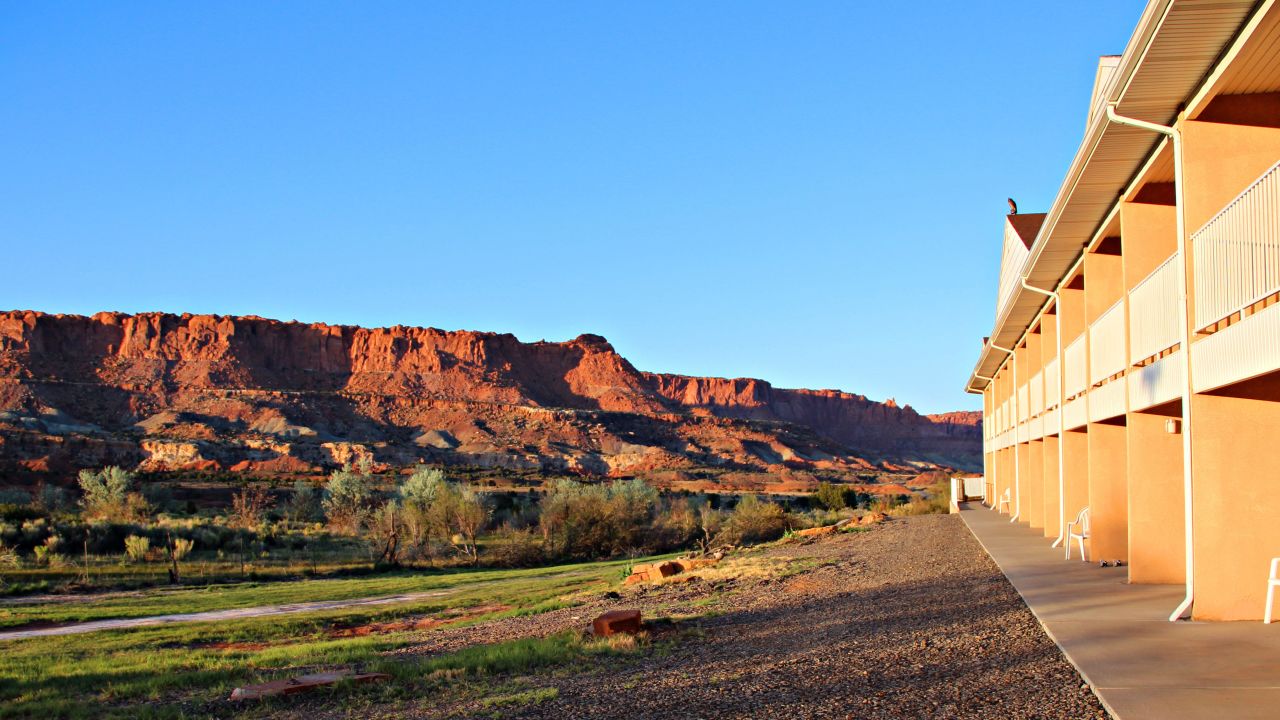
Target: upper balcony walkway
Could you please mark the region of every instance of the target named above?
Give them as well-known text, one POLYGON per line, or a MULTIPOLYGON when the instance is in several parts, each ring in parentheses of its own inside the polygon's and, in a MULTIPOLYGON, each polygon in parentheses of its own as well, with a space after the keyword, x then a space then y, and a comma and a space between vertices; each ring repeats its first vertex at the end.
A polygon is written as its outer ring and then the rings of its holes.
POLYGON ((1063 560, 1063 550, 1051 547, 1040 531, 1033 531, 973 502, 962 509, 961 517, 1051 636, 1115 718, 1126 720, 1165 720, 1169 718, 1219 720, 1273 719, 1280 716, 1280 624, 1264 625, 1259 622, 1213 623, 1183 621, 1172 623, 1166 619, 1183 597, 1182 585, 1128 585, 1126 568, 1100 568, 1097 564, 1063 560))

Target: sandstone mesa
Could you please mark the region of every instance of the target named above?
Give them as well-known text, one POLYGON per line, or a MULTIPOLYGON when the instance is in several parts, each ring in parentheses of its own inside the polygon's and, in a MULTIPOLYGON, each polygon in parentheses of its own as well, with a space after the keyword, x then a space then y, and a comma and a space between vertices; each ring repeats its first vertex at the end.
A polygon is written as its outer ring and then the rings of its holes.
POLYGON ((753 482, 812 485, 814 476, 980 467, 980 412, 922 416, 909 407, 833 390, 781 390, 762 380, 691 377, 638 371, 600 336, 584 335, 565 342, 521 342, 512 335, 413 327, 369 328, 279 321, 250 316, 97 313, 91 317, 12 311, 0 313, 0 473, 67 476, 79 468, 114 463, 149 471, 208 471, 268 475, 311 474, 366 457, 386 469, 426 462, 465 467, 605 476, 645 475, 669 487, 681 487, 709 469, 753 482))

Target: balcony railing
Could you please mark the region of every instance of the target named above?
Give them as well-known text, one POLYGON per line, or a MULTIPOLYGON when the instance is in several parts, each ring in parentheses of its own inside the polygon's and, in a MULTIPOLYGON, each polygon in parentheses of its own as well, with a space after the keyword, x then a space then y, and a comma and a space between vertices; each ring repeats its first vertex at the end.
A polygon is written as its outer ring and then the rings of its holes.
POLYGON ((1130 344, 1129 361, 1131 365, 1155 356, 1179 343, 1180 339, 1179 316, 1179 298, 1177 254, 1164 262, 1136 286, 1130 293, 1130 344))
POLYGON ((1195 322, 1196 330, 1203 330, 1280 290, 1280 163, 1276 163, 1191 237, 1194 262, 1195 322))
POLYGON ((1059 371, 1059 362, 1057 356, 1046 364, 1043 377, 1044 389, 1044 399, 1046 408, 1056 406, 1059 398, 1059 386, 1060 382, 1059 371))
POLYGON ((1126 366, 1124 311, 1123 301, 1119 301, 1100 316, 1089 328, 1090 348, 1089 365, 1090 369, 1089 380, 1091 384, 1096 384, 1124 370, 1126 366))
POLYGON ((1082 335, 1064 349, 1065 361, 1065 391, 1066 397, 1073 397, 1083 392, 1087 385, 1086 335, 1082 335))

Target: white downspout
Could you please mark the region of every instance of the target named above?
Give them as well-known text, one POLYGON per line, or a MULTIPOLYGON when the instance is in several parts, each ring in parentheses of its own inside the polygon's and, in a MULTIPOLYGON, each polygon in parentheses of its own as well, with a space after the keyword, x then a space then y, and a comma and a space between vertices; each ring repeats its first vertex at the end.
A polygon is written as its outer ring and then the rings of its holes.
POLYGON ((1182 390, 1182 408, 1185 562, 1185 598, 1169 617, 1170 622, 1178 620, 1190 609, 1194 599, 1193 513, 1192 416, 1191 404, 1193 393, 1192 385, 1188 278, 1186 270, 1187 259, 1185 232, 1185 215, 1182 138, 1180 130, 1175 127, 1161 125, 1117 115, 1115 101, 1107 104, 1107 117, 1112 122, 1148 130, 1171 138, 1174 156, 1176 221, 1179 288, 1179 309, 1181 317, 1181 350, 1184 379, 1182 390))
MULTIPOLYGON (((1059 292, 1055 291, 1051 292, 1029 285, 1024 277, 1020 279, 1023 288, 1051 297, 1058 314, 1055 330, 1059 376, 1056 383, 1058 387, 1057 410, 1059 435, 1058 446, 1058 484, 1059 506, 1059 533, 1051 547, 1058 548, 1065 538, 1065 501, 1063 424, 1063 393, 1062 370, 1064 362, 1063 356, 1062 319, 1061 305, 1059 292)), ((1068 277, 1074 272, 1074 268, 1063 277, 1068 277)))
POLYGON ((1016 351, 996 345, 993 341, 988 344, 994 349, 1006 352, 1012 361, 1013 389, 1011 394, 1014 419, 1013 428, 1014 434, 1013 455, 1015 470, 1014 476, 1015 504, 1013 515, 1010 522, 1016 521, 1020 514, 1020 471, 1018 459, 1018 428, 1020 412, 1017 394, 1018 388, 1018 379, 1016 351))

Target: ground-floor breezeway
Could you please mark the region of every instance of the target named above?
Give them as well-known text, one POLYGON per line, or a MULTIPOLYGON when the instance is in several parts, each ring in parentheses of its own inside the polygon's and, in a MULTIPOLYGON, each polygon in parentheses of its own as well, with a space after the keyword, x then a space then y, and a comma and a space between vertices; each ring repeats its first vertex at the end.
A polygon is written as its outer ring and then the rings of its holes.
POLYGON ((960 512, 964 521, 1048 632, 1114 716, 1124 720, 1209 719, 1247 720, 1280 717, 1280 624, 1264 625, 1259 622, 1168 622, 1168 616, 1182 599, 1182 585, 1140 585, 1127 583, 1127 568, 1103 568, 1094 563, 1064 560, 1062 549, 1051 547, 1042 530, 1030 528, 972 502, 960 512))

